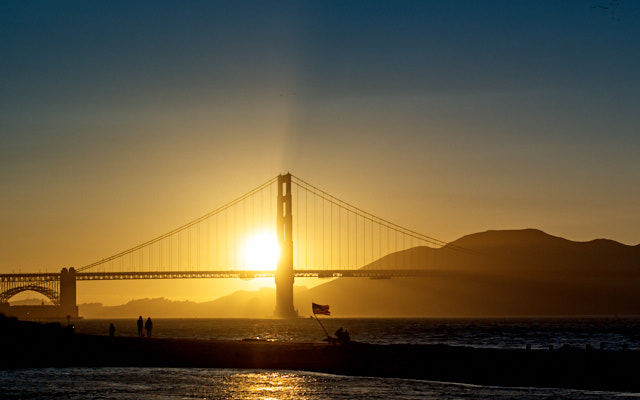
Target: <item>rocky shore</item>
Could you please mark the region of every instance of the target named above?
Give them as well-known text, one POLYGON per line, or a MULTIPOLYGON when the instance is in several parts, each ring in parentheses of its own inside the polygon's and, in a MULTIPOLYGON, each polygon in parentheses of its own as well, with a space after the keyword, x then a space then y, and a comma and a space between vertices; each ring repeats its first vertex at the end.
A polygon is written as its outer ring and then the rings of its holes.
POLYGON ((0 317, 0 338, 3 347, 0 368, 81 367, 189 367, 300 370, 349 375, 394 377, 505 386, 557 387, 640 392, 640 382, 637 378, 640 366, 640 351, 608 351, 591 349, 521 350, 486 349, 438 345, 374 345, 354 342, 347 345, 333 345, 321 343, 250 341, 216 341, 79 335, 57 323, 45 324, 22 322, 9 318, 0 317))

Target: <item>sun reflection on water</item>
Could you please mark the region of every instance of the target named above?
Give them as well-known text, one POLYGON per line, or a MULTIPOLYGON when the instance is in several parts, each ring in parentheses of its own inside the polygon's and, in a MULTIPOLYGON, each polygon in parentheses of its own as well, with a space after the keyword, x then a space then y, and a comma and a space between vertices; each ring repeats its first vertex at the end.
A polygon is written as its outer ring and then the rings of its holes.
POLYGON ((263 399, 267 400, 294 399, 303 399, 318 398, 309 395, 310 386, 313 386, 314 377, 304 375, 284 372, 271 372, 242 372, 232 373, 225 376, 216 376, 210 377, 212 384, 201 387, 197 394, 201 398, 210 399, 224 398, 228 395, 235 399, 263 399))
POLYGON ((275 372, 261 373, 242 375, 248 385, 251 393, 251 398, 257 398, 274 400, 277 399, 296 399, 305 398, 306 378, 302 376, 275 372))

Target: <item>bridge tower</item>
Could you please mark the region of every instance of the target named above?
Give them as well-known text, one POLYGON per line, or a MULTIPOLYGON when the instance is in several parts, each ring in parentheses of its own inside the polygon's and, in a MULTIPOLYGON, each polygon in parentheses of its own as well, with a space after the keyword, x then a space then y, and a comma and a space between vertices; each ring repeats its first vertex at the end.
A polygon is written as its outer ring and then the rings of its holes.
POLYGON ((60 275, 60 310, 64 315, 68 315, 72 318, 78 318, 78 308, 76 304, 76 270, 72 267, 67 270, 67 268, 62 268, 60 275))
POLYGON ((294 281, 293 264, 293 242, 292 235, 293 231, 292 214, 291 174, 278 175, 277 219, 277 235, 280 248, 280 256, 275 274, 276 292, 276 307, 274 315, 281 318, 292 318, 297 317, 297 313, 294 308, 293 303, 293 285, 294 281))

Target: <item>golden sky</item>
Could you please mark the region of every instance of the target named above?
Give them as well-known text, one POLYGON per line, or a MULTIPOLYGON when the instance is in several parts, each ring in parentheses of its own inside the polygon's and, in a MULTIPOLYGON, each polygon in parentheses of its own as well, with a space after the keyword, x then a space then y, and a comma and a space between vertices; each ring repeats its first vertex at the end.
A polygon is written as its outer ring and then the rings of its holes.
MULTIPOLYGON (((607 9, 579 3, 533 2, 389 2, 195 3, 66 2, 62 4, 7 2, 0 4, 1 48, 0 80, 0 273, 58 271, 61 267, 82 266, 149 240, 208 212, 281 173, 291 173, 363 209, 424 234, 448 241, 470 233, 492 229, 536 228, 577 241, 604 237, 634 245, 640 243, 640 122, 638 113, 640 8, 635 2, 619 2, 607 9)), ((139 297, 210 299, 239 288, 256 288, 261 282, 169 282, 81 283, 77 300, 113 304, 139 297)))

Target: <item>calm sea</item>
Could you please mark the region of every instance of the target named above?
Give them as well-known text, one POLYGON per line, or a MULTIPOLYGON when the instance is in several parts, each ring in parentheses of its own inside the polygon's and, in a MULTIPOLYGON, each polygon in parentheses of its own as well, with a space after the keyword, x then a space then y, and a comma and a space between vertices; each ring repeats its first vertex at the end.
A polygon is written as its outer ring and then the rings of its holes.
MULTIPOLYGON (((621 349, 624 343, 631 349, 640 349, 640 319, 600 319, 594 318, 572 319, 346 319, 320 316, 320 321, 331 335, 341 326, 350 330, 352 340, 378 344, 406 343, 411 344, 445 344, 459 346, 524 349, 527 344, 531 344, 532 348, 546 348, 550 345, 557 347, 567 344, 573 347, 584 348, 587 343, 597 349, 603 342, 607 350, 621 349)), ((259 319, 153 319, 153 336, 160 338, 175 338, 241 340, 246 338, 285 341, 320 342, 325 336, 321 327, 315 319, 305 318, 294 320, 259 319)), ((136 319, 95 320, 81 320, 76 323, 76 332, 107 336, 109 324, 114 322, 117 336, 135 336, 137 332, 136 319)))
MULTIPOLYGON (((0 371, 0 399, 492 399, 561 399, 640 398, 640 394, 559 389, 491 387, 404 379, 338 376, 300 371, 279 371, 218 369, 116 368, 53 368, 0 371)), ((556 319, 500 320, 496 319, 452 320, 426 319, 339 319, 329 317, 321 319, 330 334, 341 326, 349 329, 354 340, 372 343, 412 343, 417 344, 438 343, 479 347, 523 348, 529 343, 534 348, 568 345, 582 348, 587 344, 597 347, 604 342, 605 349, 618 350, 625 344, 632 349, 640 349, 640 319, 556 319)), ((153 336, 158 337, 240 340, 248 337, 270 340, 321 341, 324 334, 316 321, 311 319, 289 321, 262 319, 156 319, 154 323, 153 336)), ((76 332, 107 335, 110 322, 115 323, 117 335, 136 336, 135 318, 114 320, 81 320, 76 325, 76 332)))

